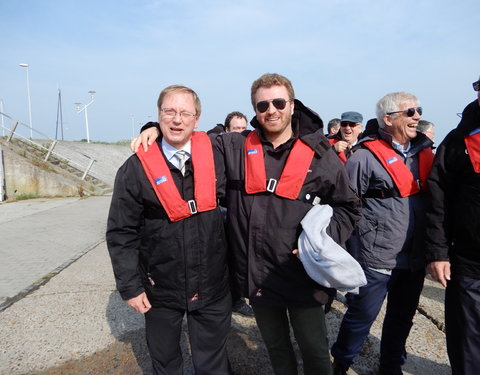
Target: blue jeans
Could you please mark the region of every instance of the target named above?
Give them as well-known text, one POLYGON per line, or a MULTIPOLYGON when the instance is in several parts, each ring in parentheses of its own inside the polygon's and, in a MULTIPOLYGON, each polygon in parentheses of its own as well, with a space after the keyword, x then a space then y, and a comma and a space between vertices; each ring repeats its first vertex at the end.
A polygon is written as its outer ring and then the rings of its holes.
POLYGON ((409 270, 393 270, 391 275, 386 275, 370 269, 366 268, 364 270, 368 285, 361 287, 358 295, 347 293, 347 299, 348 309, 344 316, 336 342, 332 347, 331 352, 334 358, 344 367, 349 367, 360 352, 364 342, 368 335, 371 327, 377 316, 387 295, 387 307, 382 331, 380 357, 380 365, 382 369, 393 371, 400 369, 406 358, 405 343, 413 323, 412 323, 423 286, 425 274, 424 270, 413 272, 409 270))

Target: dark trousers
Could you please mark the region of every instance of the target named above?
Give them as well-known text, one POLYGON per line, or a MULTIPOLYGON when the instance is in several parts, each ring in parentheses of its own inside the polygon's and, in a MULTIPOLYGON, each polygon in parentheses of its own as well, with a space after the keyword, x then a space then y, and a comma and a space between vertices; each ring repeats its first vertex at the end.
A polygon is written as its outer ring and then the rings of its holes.
POLYGON ((380 366, 385 370, 395 371, 400 369, 406 358, 405 343, 413 323, 412 323, 423 286, 425 273, 423 270, 415 272, 407 270, 393 270, 391 275, 387 275, 365 268, 364 270, 368 285, 361 287, 358 295, 347 293, 347 299, 348 309, 344 316, 336 342, 332 347, 332 356, 345 367, 349 367, 360 352, 364 342, 368 335, 371 327, 377 316, 388 292, 386 315, 383 323, 380 354, 380 366))
POLYGON ((453 375, 473 375, 479 373, 480 343, 480 280, 469 278, 464 276, 452 275, 452 279, 447 284, 445 299, 445 317, 446 329, 447 349, 453 375))
POLYGON ((332 369, 329 355, 324 312, 323 307, 295 308, 268 307, 253 305, 256 321, 268 351, 273 370, 276 375, 297 375, 297 362, 290 337, 290 329, 289 320, 302 355, 304 371, 304 375, 332 375, 332 369))
POLYGON ((196 375, 232 375, 227 355, 226 346, 231 324, 231 297, 229 293, 226 297, 203 308, 190 312, 162 307, 150 309, 145 315, 147 343, 152 361, 154 375, 183 375, 183 360, 180 345, 180 339, 183 318, 186 312, 192 356, 192 360, 196 375))

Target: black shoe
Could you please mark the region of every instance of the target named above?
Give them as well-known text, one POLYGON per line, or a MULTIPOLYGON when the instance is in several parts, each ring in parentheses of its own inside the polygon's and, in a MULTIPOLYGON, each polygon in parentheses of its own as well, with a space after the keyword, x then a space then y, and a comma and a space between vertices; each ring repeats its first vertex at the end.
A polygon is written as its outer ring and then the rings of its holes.
POLYGON ((346 366, 342 364, 335 359, 334 358, 333 367, 333 375, 347 375, 347 372, 349 368, 349 366, 346 366))
POLYGON ((403 375, 403 373, 401 369, 391 370, 393 369, 387 369, 380 367, 379 370, 379 375, 403 375))
POLYGON ((232 306, 232 312, 238 313, 245 316, 250 317, 254 317, 254 313, 252 307, 246 303, 243 299, 238 299, 232 306))

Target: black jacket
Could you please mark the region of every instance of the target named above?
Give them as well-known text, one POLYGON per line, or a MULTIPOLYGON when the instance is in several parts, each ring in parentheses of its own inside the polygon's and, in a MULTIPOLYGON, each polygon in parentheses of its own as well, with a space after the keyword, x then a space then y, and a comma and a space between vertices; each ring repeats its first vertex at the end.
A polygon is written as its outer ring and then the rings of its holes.
MULTIPOLYGON (((117 287, 123 299, 130 299, 145 291, 153 306, 167 306, 172 308, 194 310, 200 308, 225 296, 229 290, 227 277, 226 242, 221 212, 219 208, 206 212, 202 212, 177 222, 171 222, 156 196, 137 156, 133 154, 118 171, 108 219, 107 234, 107 243, 113 266, 117 287), (155 284, 151 285, 148 274, 155 284)), ((193 199, 193 178, 191 161, 187 160, 185 175, 167 161, 170 171, 182 197, 187 200, 193 199)))
MULTIPOLYGON (((244 150, 245 134, 231 133, 224 134, 216 138, 216 149, 223 156, 227 185, 227 226, 229 245, 235 258, 235 277, 244 295, 250 298, 250 303, 280 306, 316 306, 328 302, 327 290, 310 279, 299 259, 291 252, 298 247, 297 242, 301 229, 300 222, 313 205, 304 200, 310 193, 310 200, 316 195, 321 199, 321 203, 332 205, 334 212, 331 223, 328 229, 330 234, 338 243, 343 244, 352 232, 355 221, 359 219, 360 203, 350 184, 342 164, 322 133, 322 123, 320 117, 296 100, 292 124, 295 134, 312 147, 316 152, 300 194, 301 199, 293 200, 282 198, 268 192, 250 195, 245 192, 244 183, 244 150)), ((275 149, 265 138, 260 129, 257 129, 264 149, 267 178, 279 178, 294 141, 294 137, 275 149)), ((259 128, 255 117, 251 123, 253 127, 259 128)))
POLYGON ((452 272, 480 280, 480 174, 474 172, 469 156, 466 151, 464 137, 473 130, 480 127, 480 107, 476 99, 464 109, 461 121, 456 129, 452 130, 438 147, 430 176, 428 182, 428 186, 431 193, 431 202, 427 216, 428 224, 427 228, 426 253, 427 261, 439 261, 450 260, 452 267, 452 272))

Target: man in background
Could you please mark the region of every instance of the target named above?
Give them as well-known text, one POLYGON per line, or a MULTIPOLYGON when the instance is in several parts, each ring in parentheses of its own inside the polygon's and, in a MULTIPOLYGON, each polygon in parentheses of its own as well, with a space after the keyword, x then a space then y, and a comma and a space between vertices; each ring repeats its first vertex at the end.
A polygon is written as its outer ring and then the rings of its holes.
POLYGON ((432 140, 434 140, 435 126, 433 123, 425 120, 420 120, 417 126, 417 130, 424 134, 432 140))
POLYGON ((338 133, 338 132, 340 128, 340 124, 341 120, 338 118, 334 118, 330 120, 327 125, 327 132, 326 136, 328 137, 333 136, 338 133))
POLYGON ((363 117, 360 113, 353 111, 350 111, 342 113, 339 132, 328 138, 330 143, 342 162, 345 163, 352 152, 352 147, 356 145, 363 128, 362 125, 363 117))

